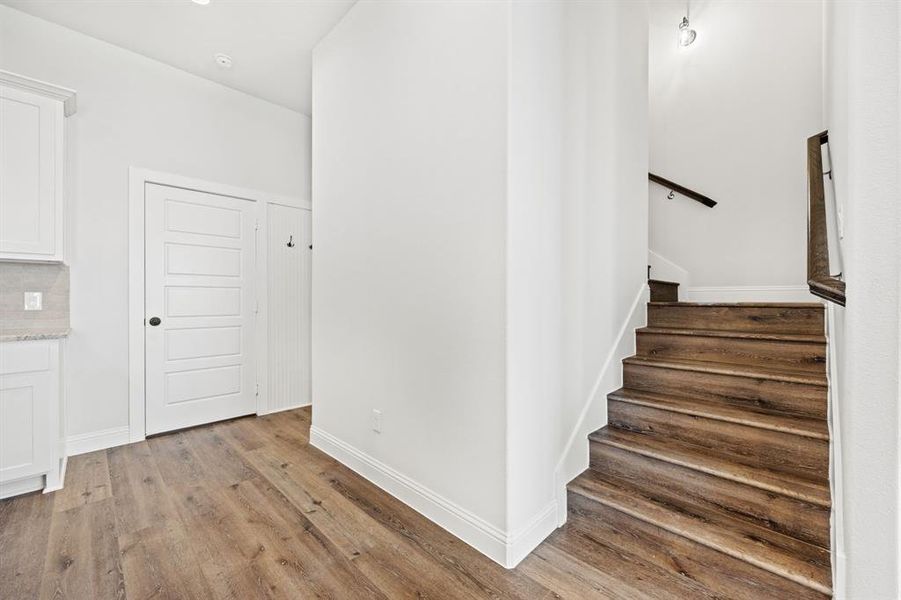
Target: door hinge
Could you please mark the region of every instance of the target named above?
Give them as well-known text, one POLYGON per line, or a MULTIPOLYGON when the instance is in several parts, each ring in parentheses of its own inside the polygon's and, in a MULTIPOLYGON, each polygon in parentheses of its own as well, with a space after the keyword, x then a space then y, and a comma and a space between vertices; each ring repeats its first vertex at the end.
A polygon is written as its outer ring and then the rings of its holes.
POLYGON ((259 387, 259 383, 256 383, 255 386, 255 396, 257 396, 258 397, 260 393, 259 387))
POLYGON ((259 220, 256 220, 255 223, 255 228, 254 226, 255 231, 258 231, 260 227, 260 223, 259 220))

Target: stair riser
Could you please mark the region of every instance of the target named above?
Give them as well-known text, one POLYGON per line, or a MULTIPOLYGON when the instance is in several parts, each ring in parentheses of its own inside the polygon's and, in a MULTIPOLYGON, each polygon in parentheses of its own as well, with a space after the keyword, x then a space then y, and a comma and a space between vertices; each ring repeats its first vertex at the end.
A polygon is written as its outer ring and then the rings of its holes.
POLYGON ((678 290, 679 284, 675 283, 658 281, 649 281, 650 297, 650 302, 678 302, 678 290))
POLYGON ((687 509, 698 505, 712 509, 722 510, 753 523, 825 548, 829 548, 829 510, 806 502, 655 459, 597 442, 591 442, 590 468, 628 481, 647 495, 677 507, 687 509))
POLYGON ((827 410, 826 388, 807 384, 792 383, 732 375, 673 369, 655 366, 625 363, 624 368, 624 387, 641 390, 727 402, 733 405, 764 408, 795 414, 825 419, 827 410))
POLYGON ((816 343, 684 335, 647 332, 639 331, 637 338, 637 354, 641 356, 664 359, 684 359, 766 367, 788 367, 816 374, 825 374, 825 343, 816 343))
POLYGON ((717 454, 731 456, 743 463, 787 472, 796 473, 815 479, 822 479, 828 471, 828 442, 796 435, 653 408, 614 400, 609 400, 608 405, 608 419, 610 426, 645 434, 652 434, 710 449, 717 454))
POLYGON ((654 327, 662 327, 767 333, 789 333, 822 335, 824 331, 824 310, 820 307, 718 306, 658 306, 648 304, 648 325, 654 327))

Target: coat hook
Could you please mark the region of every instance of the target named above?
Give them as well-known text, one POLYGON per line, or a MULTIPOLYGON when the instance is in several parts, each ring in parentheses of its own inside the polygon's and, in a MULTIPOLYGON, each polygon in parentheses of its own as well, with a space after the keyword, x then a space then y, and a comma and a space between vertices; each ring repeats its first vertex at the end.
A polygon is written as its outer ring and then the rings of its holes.
POLYGON ((289 240, 287 243, 287 247, 292 248, 296 245, 295 244, 293 241, 293 235, 291 235, 289 236, 289 240))
POLYGON ((670 200, 674 199, 675 195, 673 190, 670 190, 669 194, 667 195, 667 199, 671 199, 670 200))

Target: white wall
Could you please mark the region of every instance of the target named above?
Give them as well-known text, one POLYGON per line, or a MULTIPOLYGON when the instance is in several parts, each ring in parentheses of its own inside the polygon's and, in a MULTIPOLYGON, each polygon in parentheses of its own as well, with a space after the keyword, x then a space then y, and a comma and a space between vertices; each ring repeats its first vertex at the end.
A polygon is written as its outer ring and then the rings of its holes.
POLYGON ((677 42, 678 26, 687 6, 685 1, 652 0, 650 23, 650 171, 714 198, 719 204, 711 209, 677 194, 673 200, 666 200, 667 190, 650 183, 650 249, 689 272, 692 286, 802 286, 806 281, 806 138, 822 130, 822 2, 814 1, 755 0, 703 0, 691 2, 691 25, 699 34, 694 44, 682 49, 677 42))
POLYGON ((316 407, 313 426, 377 460, 502 533, 505 529, 505 321, 507 73, 507 3, 405 2, 359 2, 314 51, 313 193, 316 205, 313 217, 313 382, 316 407), (370 430, 371 409, 383 411, 382 434, 370 430))
MULTIPOLYGON (((507 151, 507 287, 506 502, 506 530, 514 537, 536 536, 539 542, 557 523, 553 474, 559 451, 556 433, 560 426, 559 401, 562 395, 562 353, 563 177, 566 101, 562 66, 565 60, 566 8, 563 3, 540 1, 511 2, 507 151), (529 530, 536 518, 546 523, 529 530)), ((532 549, 533 543, 516 544, 518 552, 532 549)), ((517 562, 522 556, 516 555, 511 562, 517 562)))
POLYGON ((504 565, 512 566, 556 525, 560 474, 587 466, 586 428, 605 424, 603 394, 592 394, 601 373, 619 376, 619 364, 603 372, 643 287, 647 246, 647 4, 642 2, 538 2, 369 2, 357 4, 314 52, 314 186, 313 380, 316 403, 311 442, 354 468, 504 565), (370 410, 383 411, 382 434, 371 431, 370 410))
POLYGON ((128 167, 137 166, 304 198, 309 198, 310 118, 0 5, 0 68, 77 90, 79 111, 69 119, 70 173, 68 203, 68 259, 71 264, 71 334, 67 349, 68 432, 70 436, 126 427, 128 423, 128 346, 127 342, 128 250, 128 167))
POLYGON ((835 532, 838 539, 835 590, 836 598, 898 599, 901 595, 899 511, 899 469, 899 417, 901 413, 901 267, 901 107, 901 5, 891 0, 864 2, 832 2, 827 4, 827 43, 826 118, 837 202, 844 208, 844 238, 841 243, 847 292, 847 308, 831 307, 836 325, 831 341, 836 346, 838 385, 834 391, 832 419, 841 432, 838 462, 842 493, 836 522, 844 529, 835 532))
POLYGON ((560 401, 560 426, 557 443, 557 481, 562 510, 564 485, 588 466, 588 434, 606 424, 606 394, 620 387, 622 378, 620 359, 634 352, 634 329, 643 325, 648 238, 647 170, 648 160, 648 6, 646 2, 586 2, 567 2, 565 79, 566 83, 566 135, 564 143, 565 182, 563 267, 564 271, 564 310, 563 395, 560 401))

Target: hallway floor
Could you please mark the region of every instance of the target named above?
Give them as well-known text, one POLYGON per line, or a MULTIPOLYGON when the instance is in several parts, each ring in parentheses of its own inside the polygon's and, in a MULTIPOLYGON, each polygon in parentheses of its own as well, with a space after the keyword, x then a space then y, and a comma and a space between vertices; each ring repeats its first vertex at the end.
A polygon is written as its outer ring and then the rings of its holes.
POLYGON ((0 502, 0 598, 19 599, 44 598, 104 599, 123 598, 392 598, 753 598, 754 591, 740 573, 731 573, 724 556, 712 550, 686 547, 686 540, 571 495, 569 521, 512 571, 504 569, 308 444, 309 408, 259 417, 250 417, 155 437, 143 442, 70 458, 65 490, 47 495, 35 493, 0 502))

